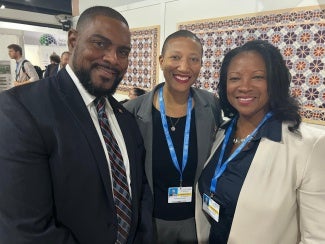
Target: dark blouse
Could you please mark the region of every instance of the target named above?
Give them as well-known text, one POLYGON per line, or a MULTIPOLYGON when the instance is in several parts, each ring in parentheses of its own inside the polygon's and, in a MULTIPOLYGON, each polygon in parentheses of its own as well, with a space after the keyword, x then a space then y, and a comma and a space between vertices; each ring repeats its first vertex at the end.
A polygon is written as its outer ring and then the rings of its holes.
MULTIPOLYGON (((153 119, 153 143, 152 162, 154 197, 155 199, 153 217, 166 220, 183 220, 189 218, 194 217, 194 207, 195 209, 194 192, 192 193, 192 202, 188 203, 168 203, 168 187, 178 187, 180 184, 180 175, 178 171, 175 167, 172 161, 163 128, 160 113, 154 106, 152 115, 153 119)), ((195 120, 195 113, 193 108, 192 110, 189 142, 188 161, 183 173, 183 182, 182 186, 192 186, 194 191, 194 187, 193 187, 197 164, 197 144, 195 120)), ((167 115, 167 120, 170 133, 176 153, 179 165, 182 163, 183 151, 184 129, 185 131, 186 116, 180 118, 176 125, 176 129, 174 132, 170 130, 171 124, 170 119, 172 119, 174 126, 177 120, 176 118, 169 118, 167 115)))
MULTIPOLYGON (((211 226, 209 239, 209 243, 220 244, 226 244, 228 240, 229 235, 234 215, 239 195, 244 181, 259 144, 261 137, 266 137, 271 140, 276 141, 281 141, 281 122, 271 118, 263 125, 256 135, 248 145, 248 147, 243 150, 231 161, 229 163, 226 169, 218 180, 216 192, 212 199, 220 205, 219 222, 217 222, 210 218, 211 226)), ((220 145, 203 171, 199 180, 199 190, 201 195, 204 193, 210 195, 210 190, 211 180, 214 174, 221 150, 221 146, 220 145)), ((233 145, 232 140, 233 142, 234 130, 226 149, 224 162, 230 155, 230 152, 233 145)), ((225 132, 230 123, 225 124, 225 132)))

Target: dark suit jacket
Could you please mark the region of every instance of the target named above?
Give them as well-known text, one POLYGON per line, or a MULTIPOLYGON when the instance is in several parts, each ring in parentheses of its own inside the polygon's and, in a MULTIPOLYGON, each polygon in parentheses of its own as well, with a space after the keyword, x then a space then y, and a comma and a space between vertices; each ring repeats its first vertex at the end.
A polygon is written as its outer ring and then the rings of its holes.
MULTIPOLYGON (((11 89, 0 94, 0 228, 0 243, 7 244, 25 243, 42 244, 80 243, 91 244, 102 244, 115 243, 117 228, 116 214, 111 189, 111 183, 104 151, 98 135, 84 102, 67 71, 63 68, 58 75, 41 81, 11 89)), ((144 155, 144 146, 139 130, 132 115, 128 112, 113 98, 109 98, 124 137, 130 162, 133 216, 128 243, 151 243, 151 223, 152 197, 143 171, 144 155)))
POLYGON ((55 75, 58 73, 59 64, 49 64, 46 68, 45 72, 44 73, 44 78, 55 75))

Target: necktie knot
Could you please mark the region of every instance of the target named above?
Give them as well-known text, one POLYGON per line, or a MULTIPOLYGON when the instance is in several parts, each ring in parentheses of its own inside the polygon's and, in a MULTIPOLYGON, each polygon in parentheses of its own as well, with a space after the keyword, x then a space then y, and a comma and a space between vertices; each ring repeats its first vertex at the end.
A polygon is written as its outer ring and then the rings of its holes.
POLYGON ((104 112, 105 112, 105 107, 106 101, 105 97, 101 96, 103 97, 98 97, 94 100, 94 104, 96 107, 97 112, 100 114, 104 112))

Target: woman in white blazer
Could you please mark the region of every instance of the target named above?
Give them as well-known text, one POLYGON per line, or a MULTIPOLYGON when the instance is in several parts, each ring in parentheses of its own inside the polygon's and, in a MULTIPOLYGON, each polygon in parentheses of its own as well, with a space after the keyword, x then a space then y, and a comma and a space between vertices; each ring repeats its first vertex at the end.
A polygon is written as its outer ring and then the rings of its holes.
POLYGON ((289 94, 290 74, 278 49, 265 41, 255 40, 232 50, 224 58, 220 73, 219 91, 220 101, 224 114, 231 119, 223 125, 217 134, 211 154, 200 177, 198 187, 201 194, 198 194, 197 207, 203 210, 197 215, 199 234, 209 236, 209 242, 216 244, 228 243, 233 244, 268 244, 325 243, 325 132, 301 123, 298 104, 289 94))

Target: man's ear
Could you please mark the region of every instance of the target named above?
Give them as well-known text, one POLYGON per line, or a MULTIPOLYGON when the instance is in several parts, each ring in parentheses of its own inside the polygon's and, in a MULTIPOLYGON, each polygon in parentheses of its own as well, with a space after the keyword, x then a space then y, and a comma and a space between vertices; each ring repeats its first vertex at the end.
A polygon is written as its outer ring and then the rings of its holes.
POLYGON ((161 69, 162 62, 163 64, 164 56, 162 55, 159 56, 159 61, 160 67, 161 69))
POLYGON ((76 42, 78 34, 78 32, 74 29, 70 29, 68 33, 68 47, 70 52, 72 52, 72 51, 75 47, 76 46, 76 42))

